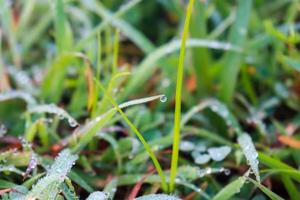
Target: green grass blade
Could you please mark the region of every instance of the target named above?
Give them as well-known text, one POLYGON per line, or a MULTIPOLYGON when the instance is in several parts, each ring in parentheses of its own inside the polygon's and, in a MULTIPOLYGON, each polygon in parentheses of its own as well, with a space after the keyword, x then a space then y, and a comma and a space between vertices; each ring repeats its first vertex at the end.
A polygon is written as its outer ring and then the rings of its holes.
MULTIPOLYGON (((211 55, 207 48, 194 48, 192 54, 193 52, 193 64, 196 77, 198 95, 202 96, 208 94, 208 91, 211 91, 211 80, 212 80, 209 73, 210 65, 210 55, 211 55)), ((206 8, 207 10, 206 2, 199 1, 195 1, 195 10, 197 10, 191 19, 190 33, 191 37, 196 38, 205 38, 207 33, 206 22, 206 8)))
MULTIPOLYGON (((221 88, 220 95, 221 99, 227 103, 230 103, 233 95, 236 82, 242 58, 241 55, 235 52, 228 52, 224 59, 224 63, 222 63, 222 67, 223 67, 220 79, 221 79, 221 88)), ((252 4, 252 0, 239 0, 238 5, 235 23, 230 32, 229 41, 234 45, 242 46, 246 38, 247 32, 247 27, 250 15, 252 4)))
POLYGON ((83 178, 73 171, 71 171, 68 176, 71 180, 84 189, 88 192, 90 193, 94 191, 94 190, 83 178))
POLYGON ((291 200, 298 200, 300 199, 300 195, 295 185, 292 181, 290 177, 283 175, 282 174, 281 179, 289 195, 291 200))
POLYGON ((235 194, 240 192, 240 190, 243 186, 246 180, 246 178, 244 177, 240 177, 234 181, 230 183, 226 186, 220 191, 218 192, 216 196, 214 196, 212 200, 224 200, 231 199, 235 194))
POLYGON ((183 33, 180 53, 179 60, 177 75, 176 92, 175 108, 174 119, 174 132, 173 137, 172 158, 171 165, 170 178, 170 182, 169 189, 171 193, 174 189, 175 184, 175 180, 177 173, 178 157, 179 153, 180 133, 181 108, 181 100, 182 86, 184 70, 184 62, 186 46, 186 42, 188 35, 189 26, 192 13, 193 10, 194 0, 190 0, 187 10, 186 16, 183 33))
POLYGON ((285 200, 279 196, 275 193, 270 190, 269 189, 258 182, 248 177, 245 178, 252 183, 257 187, 271 199, 274 200, 285 200))
POLYGON ((162 187, 164 191, 167 191, 168 187, 167 188, 166 178, 162 169, 154 153, 151 149, 151 148, 143 136, 139 131, 128 118, 124 112, 123 112, 119 106, 111 96, 106 91, 99 81, 97 83, 100 88, 104 93, 106 97, 121 115, 128 125, 134 132, 141 142, 145 148, 153 162, 154 165, 158 173, 161 178, 161 181, 162 187))
POLYGON ((66 18, 64 10, 64 4, 63 0, 56 0, 55 3, 55 13, 54 20, 55 30, 55 36, 58 53, 59 54, 63 52, 65 50, 66 46, 65 41, 66 43, 66 28, 65 30, 66 24, 66 18))
POLYGON ((114 46, 113 59, 112 70, 112 74, 115 74, 117 71, 118 60, 119 46, 119 41, 120 43, 119 39, 120 31, 117 29, 116 28, 114 39, 114 46))

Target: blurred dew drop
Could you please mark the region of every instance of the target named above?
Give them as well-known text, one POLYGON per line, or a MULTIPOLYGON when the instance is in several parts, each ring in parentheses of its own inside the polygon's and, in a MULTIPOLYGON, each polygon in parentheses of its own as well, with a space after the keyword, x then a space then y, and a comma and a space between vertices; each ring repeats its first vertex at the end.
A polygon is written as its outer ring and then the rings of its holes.
POLYGON ((223 146, 219 147, 212 147, 207 150, 211 158, 215 161, 221 161, 226 158, 231 151, 231 147, 227 146, 223 146))
POLYGON ((163 94, 160 98, 160 100, 163 104, 164 103, 167 101, 167 97, 164 95, 163 94))

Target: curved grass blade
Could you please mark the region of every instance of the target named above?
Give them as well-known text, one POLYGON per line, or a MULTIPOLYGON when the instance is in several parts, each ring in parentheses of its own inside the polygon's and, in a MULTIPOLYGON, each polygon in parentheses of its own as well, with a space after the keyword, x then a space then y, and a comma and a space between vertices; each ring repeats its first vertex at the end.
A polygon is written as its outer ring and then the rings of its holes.
POLYGON ((63 109, 59 107, 54 104, 46 104, 44 105, 40 105, 33 107, 28 110, 29 113, 49 113, 57 115, 61 119, 67 119, 68 122, 71 127, 74 127, 79 125, 79 123, 69 114, 63 109))
POLYGON ((0 102, 3 101, 19 98, 25 101, 26 102, 28 107, 30 107, 36 105, 37 102, 36 101, 33 96, 28 93, 22 91, 16 90, 11 90, 13 91, 3 92, 5 93, 0 93, 0 102))
POLYGON ((118 111, 129 126, 134 132, 141 142, 145 148, 153 162, 154 165, 158 173, 161 178, 161 182, 163 190, 166 191, 167 191, 168 187, 167 188, 166 178, 160 165, 154 153, 149 145, 146 141, 143 136, 128 118, 124 112, 123 112, 119 106, 115 101, 106 91, 99 81, 97 81, 97 83, 99 87, 104 93, 111 103, 115 108, 118 111))
MULTIPOLYGON (((72 150, 73 152, 77 152, 77 153, 83 149, 93 138, 96 134, 114 115, 117 111, 117 108, 113 108, 111 109, 105 113, 97 117, 93 120, 91 121, 80 129, 76 131, 69 137, 63 140, 61 143, 62 146, 65 146, 75 140, 79 139, 78 143, 76 145, 72 150)), ((165 95, 157 95, 155 96, 138 99, 133 100, 120 104, 119 107, 121 109, 131 106, 149 102, 160 98, 165 95)))

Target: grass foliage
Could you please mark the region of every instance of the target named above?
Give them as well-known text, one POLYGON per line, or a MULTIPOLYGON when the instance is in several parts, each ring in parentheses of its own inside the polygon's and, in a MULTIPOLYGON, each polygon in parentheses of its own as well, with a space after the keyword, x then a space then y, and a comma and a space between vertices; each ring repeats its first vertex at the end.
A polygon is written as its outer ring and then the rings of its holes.
POLYGON ((37 200, 52 199, 56 200, 101 199, 183 199, 187 200, 206 199, 220 200, 235 199, 283 199, 300 200, 300 159, 299 155, 300 143, 300 103, 299 11, 300 5, 299 0, 277 0, 271 1, 249 0, 209 0, 205 1, 193 0, 129 0, 64 0, 44 1, 32 0, 20 1, 0 0, 0 198, 4 200, 37 200))

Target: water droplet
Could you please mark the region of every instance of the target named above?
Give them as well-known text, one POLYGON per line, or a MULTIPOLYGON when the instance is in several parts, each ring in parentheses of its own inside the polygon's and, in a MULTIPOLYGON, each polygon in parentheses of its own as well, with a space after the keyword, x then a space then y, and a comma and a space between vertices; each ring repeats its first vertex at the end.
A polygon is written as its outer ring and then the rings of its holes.
POLYGON ((168 87, 170 85, 171 81, 168 79, 163 79, 162 82, 162 86, 164 87, 168 87))
POLYGON ((71 127, 76 127, 78 125, 76 121, 71 119, 69 119, 68 122, 71 127))
POLYGON ((181 141, 180 144, 179 149, 182 151, 187 152, 192 151, 195 147, 194 143, 190 142, 191 141, 181 141))
POLYGON ((225 169, 224 172, 225 175, 228 176, 230 175, 231 171, 229 169, 225 169))
POLYGON ((208 149, 208 152, 211 157, 214 161, 222 161, 231 151, 231 147, 227 146, 223 146, 219 147, 213 147, 208 149))
POLYGON ((6 127, 2 124, 1 126, 0 124, 0 137, 4 136, 7 132, 7 131, 6 127))
POLYGON ((160 101, 164 103, 165 102, 167 101, 167 97, 164 95, 163 94, 160 98, 160 101))
POLYGON ((45 105, 34 106, 36 107, 31 107, 29 110, 29 112, 34 113, 47 113, 54 114, 58 115, 59 119, 67 119, 69 123, 70 126, 74 127, 78 125, 77 121, 71 116, 63 109, 59 107, 54 104, 43 104, 45 105))
POLYGON ((194 152, 194 155, 192 155, 194 158, 194 162, 197 164, 204 164, 210 161, 210 156, 207 154, 203 154, 197 153, 196 156, 194 152))
POLYGON ((195 145, 194 151, 198 152, 202 153, 200 152, 205 152, 206 150, 206 145, 202 143, 197 143, 199 144, 195 145))

